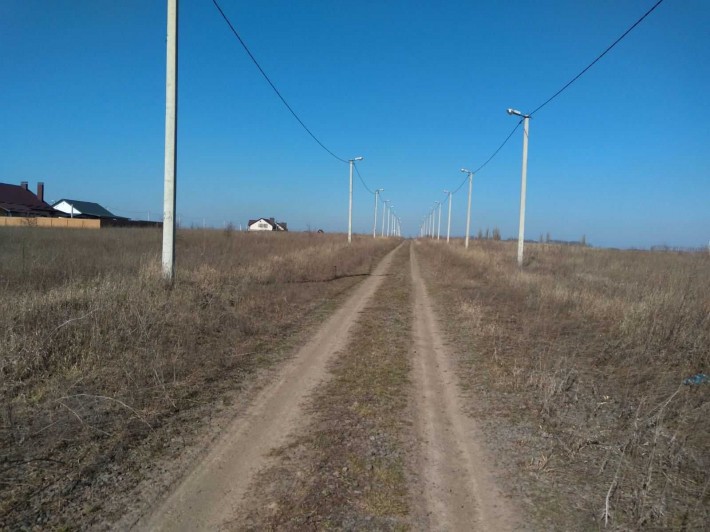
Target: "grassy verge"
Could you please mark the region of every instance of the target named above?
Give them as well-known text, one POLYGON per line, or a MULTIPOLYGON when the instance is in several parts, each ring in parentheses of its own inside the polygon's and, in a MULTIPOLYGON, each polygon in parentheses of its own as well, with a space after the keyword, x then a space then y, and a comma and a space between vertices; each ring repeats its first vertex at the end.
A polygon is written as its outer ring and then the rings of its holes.
POLYGON ((475 242, 467 252, 459 243, 451 246, 423 243, 418 246, 427 279, 450 337, 461 356, 460 370, 470 386, 470 406, 485 427, 491 448, 497 450, 510 484, 539 528, 576 529, 607 527, 622 529, 702 529, 710 518, 710 385, 682 385, 684 378, 710 368, 710 261, 707 255, 603 250, 546 245, 529 246, 526 267, 522 272, 515 265, 513 246, 505 243, 475 242))
POLYGON ((238 528, 294 530, 315 529, 408 529, 409 502, 405 476, 404 435, 408 425, 407 388, 409 381, 411 337, 411 310, 408 250, 406 246, 397 252, 386 279, 354 328, 349 345, 332 364, 332 378, 317 389, 310 401, 313 421, 295 436, 290 444, 277 451, 275 464, 260 475, 251 497, 251 511, 238 528))
POLYGON ((178 281, 170 290, 160 280, 159 263, 160 233, 152 230, 117 229, 96 231, 66 231, 23 228, 0 230, 0 276, 3 296, 0 300, 0 488, 0 528, 80 526, 90 528, 118 518, 128 503, 120 496, 156 471, 161 461, 175 458, 196 439, 202 426, 220 409, 238 399, 239 390, 248 386, 258 372, 280 361, 301 332, 329 312, 347 291, 364 277, 396 242, 358 238, 348 247, 341 235, 289 234, 247 234, 230 231, 179 231, 177 247, 178 281))

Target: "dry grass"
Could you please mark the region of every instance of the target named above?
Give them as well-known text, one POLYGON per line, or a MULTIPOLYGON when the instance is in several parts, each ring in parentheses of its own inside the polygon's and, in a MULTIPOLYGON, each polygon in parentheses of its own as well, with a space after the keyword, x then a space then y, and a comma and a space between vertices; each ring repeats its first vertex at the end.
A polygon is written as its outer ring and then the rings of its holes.
POLYGON ((272 466, 261 473, 250 497, 251 511, 235 528, 255 530, 397 530, 409 528, 409 506, 404 449, 409 416, 407 402, 409 379, 412 317, 408 260, 409 254, 406 245, 395 256, 387 277, 353 330, 349 346, 331 363, 332 379, 319 386, 308 404, 314 419, 293 437, 292 441, 276 452, 277 458, 272 466))
POLYGON ((462 369, 473 386, 471 404, 487 424, 491 440, 518 468, 511 468, 510 476, 540 526, 560 529, 608 527, 623 529, 701 529, 710 519, 710 385, 682 386, 683 378, 710 369, 710 257, 704 254, 619 251, 549 245, 528 246, 525 270, 517 269, 513 244, 476 241, 467 252, 461 245, 425 243, 419 246, 428 279, 450 325, 449 332, 462 353, 462 369))
POLYGON ((251 381, 258 369, 276 364, 300 330, 333 307, 333 302, 356 283, 395 245, 395 240, 358 238, 348 247, 342 235, 289 234, 248 234, 229 231, 179 231, 177 240, 178 282, 169 290, 161 282, 159 268, 160 232, 148 229, 114 229, 90 231, 20 228, 0 230, 0 337, 0 416, 0 528, 76 526, 89 527, 117 518, 115 496, 136 484, 155 460, 173 454, 225 400, 233 400, 233 392, 251 381))

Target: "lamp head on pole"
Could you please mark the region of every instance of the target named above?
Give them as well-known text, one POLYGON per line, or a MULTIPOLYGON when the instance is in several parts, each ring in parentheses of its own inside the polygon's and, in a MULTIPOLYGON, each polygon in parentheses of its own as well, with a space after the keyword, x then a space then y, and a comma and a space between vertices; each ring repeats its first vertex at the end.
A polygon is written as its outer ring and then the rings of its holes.
POLYGON ((470 170, 463 168, 462 167, 460 171, 464 173, 471 174, 472 172, 470 170))
POLYGON ((511 108, 507 108, 507 113, 512 116, 513 115, 518 116, 522 118, 530 118, 530 115, 528 115, 524 114, 517 110, 511 108))

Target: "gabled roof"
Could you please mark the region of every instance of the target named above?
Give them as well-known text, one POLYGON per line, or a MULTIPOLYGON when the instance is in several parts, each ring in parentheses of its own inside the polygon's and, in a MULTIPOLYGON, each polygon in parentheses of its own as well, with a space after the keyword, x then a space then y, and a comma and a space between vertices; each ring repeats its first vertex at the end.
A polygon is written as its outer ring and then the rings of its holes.
POLYGON ((261 218, 257 219, 250 219, 248 222, 248 226, 250 226, 258 222, 263 221, 274 227, 275 223, 273 223, 270 219, 266 218, 261 218))
POLYGON ((70 199, 61 199, 54 203, 55 208, 59 203, 65 202, 74 207, 78 214, 103 218, 123 218, 112 213, 97 203, 70 199))
POLYGON ((18 185, 0 183, 0 210, 12 215, 33 215, 50 216, 60 214, 48 204, 37 197, 33 192, 18 185))
POLYGON ((265 218, 263 217, 258 219, 252 219, 248 220, 248 227, 249 227, 258 222, 262 221, 269 224, 274 231, 288 231, 287 224, 286 222, 276 222, 274 218, 265 218))

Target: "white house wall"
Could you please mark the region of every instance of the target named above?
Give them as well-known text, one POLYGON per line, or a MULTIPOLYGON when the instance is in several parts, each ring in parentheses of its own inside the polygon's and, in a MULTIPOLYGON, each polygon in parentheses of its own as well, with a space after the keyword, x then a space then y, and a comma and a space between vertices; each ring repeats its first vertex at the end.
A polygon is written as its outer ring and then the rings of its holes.
POLYGON ((273 227, 270 223, 263 220, 259 220, 249 226, 248 229, 250 231, 273 231, 273 227))

